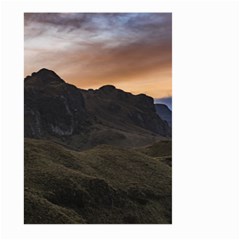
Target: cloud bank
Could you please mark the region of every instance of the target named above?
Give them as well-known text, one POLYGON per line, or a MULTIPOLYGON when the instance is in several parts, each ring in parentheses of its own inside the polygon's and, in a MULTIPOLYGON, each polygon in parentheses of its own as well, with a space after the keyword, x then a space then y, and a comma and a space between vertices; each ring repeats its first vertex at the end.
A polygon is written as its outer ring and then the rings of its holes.
POLYGON ((25 75, 28 75, 37 70, 44 67, 54 70, 66 81, 75 85, 81 88, 97 88, 105 84, 112 84, 127 91, 135 93, 144 93, 156 98, 164 97, 171 95, 172 44, 172 18, 171 13, 58 13, 25 13, 24 17, 25 51, 25 75))

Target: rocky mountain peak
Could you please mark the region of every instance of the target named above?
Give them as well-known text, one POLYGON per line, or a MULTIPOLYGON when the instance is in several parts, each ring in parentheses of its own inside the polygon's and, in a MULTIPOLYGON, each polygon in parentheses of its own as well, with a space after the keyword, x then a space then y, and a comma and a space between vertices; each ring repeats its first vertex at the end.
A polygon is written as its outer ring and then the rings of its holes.
POLYGON ((30 75, 32 76, 27 76, 25 79, 25 84, 30 85, 39 85, 37 86, 43 85, 54 84, 65 83, 64 80, 59 77, 54 71, 46 69, 47 68, 43 68, 37 72, 34 72, 30 75))

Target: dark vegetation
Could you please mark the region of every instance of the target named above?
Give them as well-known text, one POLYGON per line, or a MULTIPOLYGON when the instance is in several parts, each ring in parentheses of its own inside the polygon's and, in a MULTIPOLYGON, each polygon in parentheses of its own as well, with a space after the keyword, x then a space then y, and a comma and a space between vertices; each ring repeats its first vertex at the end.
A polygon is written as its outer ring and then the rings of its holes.
MULTIPOLYGON (((25 139, 25 223, 171 223, 171 167, 157 157, 163 157, 163 154, 158 155, 153 151, 155 157, 151 157, 152 152, 147 149, 145 155, 143 149, 130 150, 106 145, 101 145, 89 150, 79 152, 71 150, 50 141, 42 140, 25 139)), ((169 152, 165 152, 168 156, 172 153, 169 145, 169 152)))

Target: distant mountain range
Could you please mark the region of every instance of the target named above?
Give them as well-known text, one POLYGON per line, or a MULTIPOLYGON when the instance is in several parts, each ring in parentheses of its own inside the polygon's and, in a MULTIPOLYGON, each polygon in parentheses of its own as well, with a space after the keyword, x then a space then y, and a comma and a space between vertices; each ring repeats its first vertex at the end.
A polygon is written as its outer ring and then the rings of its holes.
POLYGON ((156 105, 156 111, 152 98, 143 94, 135 95, 125 92, 110 85, 104 86, 96 90, 83 90, 65 82, 53 71, 45 69, 41 70, 25 78, 24 87, 25 94, 24 109, 24 127, 25 137, 54 139, 79 148, 87 148, 95 145, 102 144, 133 145, 138 146, 153 142, 158 138, 171 138, 170 117, 163 105, 156 105))
POLYGON ((156 111, 158 115, 159 115, 161 119, 167 121, 168 124, 171 128, 172 124, 172 112, 166 105, 162 104, 155 104, 156 111))

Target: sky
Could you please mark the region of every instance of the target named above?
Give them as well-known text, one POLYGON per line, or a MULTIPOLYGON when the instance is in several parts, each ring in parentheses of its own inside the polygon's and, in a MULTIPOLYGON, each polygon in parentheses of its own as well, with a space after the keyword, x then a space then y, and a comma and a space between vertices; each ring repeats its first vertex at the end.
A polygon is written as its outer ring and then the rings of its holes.
POLYGON ((171 98, 172 94, 172 17, 171 13, 25 13, 24 16, 24 71, 26 76, 43 68, 46 68, 54 71, 63 79, 67 82, 75 85, 80 88, 85 89, 91 88, 96 89, 104 85, 110 84, 134 94, 144 93, 156 99, 171 98))

